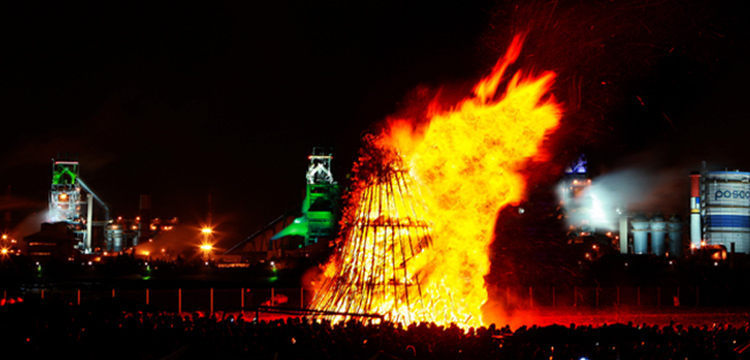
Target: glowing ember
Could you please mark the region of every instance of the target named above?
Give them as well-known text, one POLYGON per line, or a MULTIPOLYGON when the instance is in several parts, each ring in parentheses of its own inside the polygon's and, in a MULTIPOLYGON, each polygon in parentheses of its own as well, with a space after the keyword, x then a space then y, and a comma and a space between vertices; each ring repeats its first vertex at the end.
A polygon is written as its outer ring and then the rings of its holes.
POLYGON ((508 81, 505 93, 496 99, 495 94, 506 69, 519 55, 523 39, 516 37, 504 58, 499 60, 492 73, 474 87, 474 94, 449 110, 437 110, 440 104, 433 104, 427 129, 417 136, 408 121, 393 122, 389 130, 371 143, 372 149, 359 161, 359 189, 352 194, 352 204, 347 210, 344 238, 335 256, 325 268, 325 281, 313 301, 312 308, 349 313, 379 313, 391 320, 403 323, 431 321, 441 324, 454 322, 462 326, 477 326, 482 324, 481 308, 488 298, 483 279, 490 269, 488 253, 498 212, 504 205, 520 201, 525 191, 525 178, 518 172, 529 159, 541 160, 540 149, 545 137, 557 127, 562 113, 560 106, 548 92, 555 74, 547 72, 538 77, 523 77, 519 71, 508 81))

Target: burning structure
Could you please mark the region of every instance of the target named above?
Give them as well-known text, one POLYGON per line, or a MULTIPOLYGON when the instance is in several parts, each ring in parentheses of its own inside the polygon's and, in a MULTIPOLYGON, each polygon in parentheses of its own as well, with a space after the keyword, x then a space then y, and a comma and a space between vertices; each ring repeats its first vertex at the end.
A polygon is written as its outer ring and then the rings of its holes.
POLYGON ((453 106, 433 101, 426 116, 430 123, 418 127, 412 119, 394 119, 386 131, 370 139, 357 166, 356 188, 350 196, 338 249, 325 268, 323 280, 311 305, 312 309, 350 313, 380 313, 390 320, 405 323, 430 321, 440 324, 456 323, 462 326, 477 326, 483 324, 481 308, 488 298, 483 279, 491 267, 488 254, 498 212, 505 205, 518 202, 524 197, 526 180, 520 171, 530 160, 543 161, 542 142, 558 126, 562 112, 561 107, 549 93, 555 75, 549 71, 537 77, 524 76, 519 71, 510 79, 504 78, 506 69, 519 57, 523 38, 516 37, 504 57, 499 60, 490 75, 480 80, 473 88, 473 94, 453 106), (507 80, 506 92, 496 96, 497 88, 507 80))
MULTIPOLYGON (((358 173, 364 186, 353 195, 356 200, 345 221, 348 226, 347 237, 341 245, 339 261, 330 263, 327 271, 336 271, 335 266, 340 266, 338 273, 329 277, 327 285, 331 289, 316 298, 317 307, 340 312, 363 313, 389 313, 394 309, 393 316, 396 321, 407 322, 432 320, 432 309, 437 306, 426 294, 427 288, 422 289, 419 273, 411 274, 407 266, 431 245, 431 229, 426 220, 426 208, 412 177, 406 172, 397 155, 370 148, 371 152, 363 165, 383 165, 364 169, 358 173)), ((451 308, 443 303, 442 309, 451 308)))

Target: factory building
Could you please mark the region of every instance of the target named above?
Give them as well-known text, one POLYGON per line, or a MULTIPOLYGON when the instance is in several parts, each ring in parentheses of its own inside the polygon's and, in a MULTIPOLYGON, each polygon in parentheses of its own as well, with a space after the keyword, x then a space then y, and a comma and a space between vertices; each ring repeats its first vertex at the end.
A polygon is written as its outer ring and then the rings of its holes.
POLYGON ((63 222, 45 223, 41 224, 41 231, 31 235, 27 236, 23 239, 26 244, 26 251, 28 255, 32 260, 46 262, 48 259, 55 258, 67 260, 72 258, 75 254, 74 250, 77 239, 73 230, 63 222))
POLYGON ((589 191, 591 184, 591 180, 588 176, 587 169, 587 161, 585 157, 581 156, 574 162, 565 169, 565 174, 560 186, 558 195, 561 200, 561 205, 564 209, 565 213, 565 217, 570 226, 567 233, 571 237, 587 236, 594 233, 596 229, 592 222, 592 217, 596 216, 594 206, 594 200, 589 191))
MULTIPOLYGON (((689 248, 691 253, 701 250, 714 252, 750 254, 750 172, 734 171, 705 171, 689 174, 690 184, 689 248)), ((686 255, 687 243, 683 247, 682 236, 684 224, 676 215, 666 221, 659 213, 649 218, 642 214, 622 216, 620 224, 621 253, 665 255, 679 257, 686 255), (632 236, 632 243, 628 241, 632 236)))
POLYGON ((727 252, 749 254, 750 250, 750 172, 744 172, 736 171, 704 171, 699 174, 695 173, 690 175, 691 181, 691 248, 697 250, 707 245, 713 247, 723 247, 727 252))
POLYGON ((309 157, 310 163, 306 176, 307 183, 306 190, 306 195, 301 208, 301 216, 296 218, 292 223, 269 239, 273 241, 290 236, 299 236, 304 238, 304 247, 318 242, 319 238, 331 238, 337 235, 337 227, 339 208, 339 200, 341 196, 340 186, 334 180, 331 170, 332 152, 327 148, 315 147, 309 157))
POLYGON ((91 253, 94 247, 92 243, 94 235, 94 227, 96 222, 100 226, 106 223, 109 218, 109 208, 83 180, 79 174, 79 163, 76 155, 66 154, 58 154, 58 159, 52 159, 52 178, 48 202, 49 209, 47 223, 65 223, 75 236, 75 247, 83 253, 91 253), (96 201, 104 211, 104 221, 94 222, 94 205, 96 201))
POLYGON ((309 164, 306 174, 306 194, 299 211, 283 214, 225 252, 224 255, 240 255, 251 262, 262 261, 273 258, 287 258, 325 256, 330 250, 332 241, 338 234, 340 217, 341 188, 333 178, 331 163, 333 158, 331 149, 323 147, 314 147, 312 153, 308 158, 309 164))
POLYGON ((684 256, 683 227, 683 220, 676 214, 667 219, 660 213, 653 214, 650 218, 641 213, 629 213, 624 210, 628 204, 614 199, 622 200, 622 197, 611 195, 619 191, 616 187, 594 184, 588 175, 586 158, 582 156, 566 168, 564 176, 558 190, 567 226, 567 234, 570 243, 581 243, 585 238, 594 239, 599 245, 611 245, 614 250, 618 249, 623 254, 652 254, 658 256, 680 257, 684 256), (619 217, 619 235, 617 221, 619 217))
POLYGON ((75 154, 62 153, 52 160, 52 176, 48 202, 48 213, 44 222, 41 226, 41 231, 25 238, 27 252, 30 256, 42 260, 49 258, 73 258, 76 254, 116 253, 130 249, 140 242, 149 241, 158 233, 171 230, 179 222, 177 218, 164 221, 157 218, 151 219, 151 195, 140 195, 139 215, 134 219, 125 219, 121 217, 111 221, 109 206, 84 182, 79 173, 80 165, 75 154), (95 217, 95 203, 98 210, 98 221, 95 217))
POLYGON ((126 219, 119 217, 106 225, 104 244, 102 250, 115 253, 125 251, 136 246, 141 243, 147 242, 161 233, 172 230, 179 222, 179 218, 174 218, 170 220, 162 220, 158 218, 148 219, 139 216, 133 219, 126 219))

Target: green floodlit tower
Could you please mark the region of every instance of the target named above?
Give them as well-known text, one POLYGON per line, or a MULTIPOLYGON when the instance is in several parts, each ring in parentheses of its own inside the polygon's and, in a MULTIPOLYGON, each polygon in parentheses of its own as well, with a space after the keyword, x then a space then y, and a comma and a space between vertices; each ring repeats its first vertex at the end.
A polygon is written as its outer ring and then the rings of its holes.
POLYGON ((81 198, 81 187, 79 181, 79 162, 71 159, 59 160, 53 159, 52 176, 52 182, 49 194, 49 212, 47 222, 53 223, 62 222, 68 223, 74 231, 79 241, 82 241, 85 233, 84 225, 85 221, 81 212, 82 205, 86 205, 86 201, 81 198))
POLYGON ((45 222, 52 223, 65 222, 75 235, 77 242, 76 247, 86 253, 92 253, 93 217, 93 208, 95 199, 105 211, 105 224, 109 219, 109 207, 83 180, 79 175, 79 163, 76 159, 77 155, 72 156, 66 153, 60 159, 52 159, 52 181, 49 194, 49 211, 45 222))
POLYGON ((332 154, 329 148, 314 147, 313 152, 309 157, 310 163, 306 176, 307 181, 306 196, 303 202, 301 211, 302 215, 294 220, 291 224, 273 236, 270 240, 275 240, 287 236, 303 236, 305 246, 318 242, 319 238, 336 236, 339 210, 340 189, 338 184, 334 181, 331 171, 332 154))

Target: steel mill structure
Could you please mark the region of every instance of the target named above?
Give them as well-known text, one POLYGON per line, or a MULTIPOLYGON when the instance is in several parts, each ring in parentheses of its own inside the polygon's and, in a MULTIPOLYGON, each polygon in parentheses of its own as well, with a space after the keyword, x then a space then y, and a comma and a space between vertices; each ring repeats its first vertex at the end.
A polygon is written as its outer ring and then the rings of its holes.
POLYGON ((565 210, 565 216, 571 224, 568 233, 571 236, 587 236, 597 231, 591 222, 593 199, 591 195, 588 191, 591 185, 591 180, 588 176, 586 157, 582 155, 574 162, 569 165, 565 170, 563 179, 559 189, 560 192, 561 204, 565 210))
POLYGON ((691 174, 691 248, 700 249, 706 246, 723 247, 726 252, 750 254, 750 172, 734 171, 703 171, 701 174, 691 174), (699 192, 696 197, 696 186, 699 192))
MULTIPOLYGON (((750 172, 736 171, 708 171, 704 170, 690 174, 690 193, 689 242, 690 254, 703 250, 713 253, 712 258, 716 260, 724 259, 727 253, 735 253, 750 254, 750 172)), ((677 257, 684 256, 687 245, 682 242, 684 222, 675 214, 669 220, 656 213, 650 219, 643 214, 623 215, 620 220, 620 249, 622 253, 665 255, 677 257), (628 241, 632 233, 632 244, 628 241)))
POLYGON ((52 180, 49 195, 49 211, 47 222, 52 223, 66 223, 75 236, 76 242, 75 247, 85 253, 91 253, 93 248, 92 244, 94 221, 93 216, 95 199, 105 211, 105 223, 109 218, 109 208, 89 187, 79 175, 79 162, 72 156, 66 154, 59 160, 52 159, 52 180))
POLYGON ((83 180, 80 174, 80 164, 75 154, 59 153, 56 159, 52 159, 52 176, 48 199, 48 212, 41 226, 41 231, 24 237, 28 255, 38 261, 45 261, 52 258, 71 260, 82 255, 91 255, 91 259, 100 259, 97 255, 105 255, 114 254, 131 249, 139 243, 151 240, 158 233, 171 230, 178 222, 176 218, 166 221, 151 217, 150 211, 151 205, 150 195, 141 195, 139 214, 133 221, 119 217, 115 220, 111 219, 109 206, 83 180))
POLYGON ((308 157, 309 163, 305 176, 306 188, 305 197, 299 209, 285 212, 224 252, 223 256, 238 256, 252 263, 264 262, 273 258, 322 257, 330 254, 330 246, 334 238, 338 235, 341 204, 341 188, 334 178, 331 165, 333 157, 331 148, 321 147, 313 147, 312 152, 308 157))
POLYGON ((273 241, 288 236, 300 236, 304 238, 304 243, 300 246, 307 246, 313 243, 317 243, 320 238, 336 236, 339 210, 339 200, 341 196, 340 187, 334 179, 331 170, 332 153, 331 148, 315 147, 309 158, 310 162, 306 176, 306 195, 301 208, 302 216, 295 219, 292 223, 269 239, 273 241))
MULTIPOLYGON (((425 218, 425 207, 419 191, 410 175, 402 167, 395 157, 382 168, 371 172, 362 179, 366 185, 352 197, 356 206, 348 213, 342 246, 338 248, 326 271, 331 273, 322 285, 322 291, 318 291, 311 305, 312 309, 347 313, 384 315, 387 320, 404 323, 419 321, 435 321, 440 315, 436 310, 436 305, 420 281, 420 274, 410 273, 410 263, 431 244, 431 230, 425 218)), ((333 316, 334 320, 340 320, 339 316, 333 316)))

